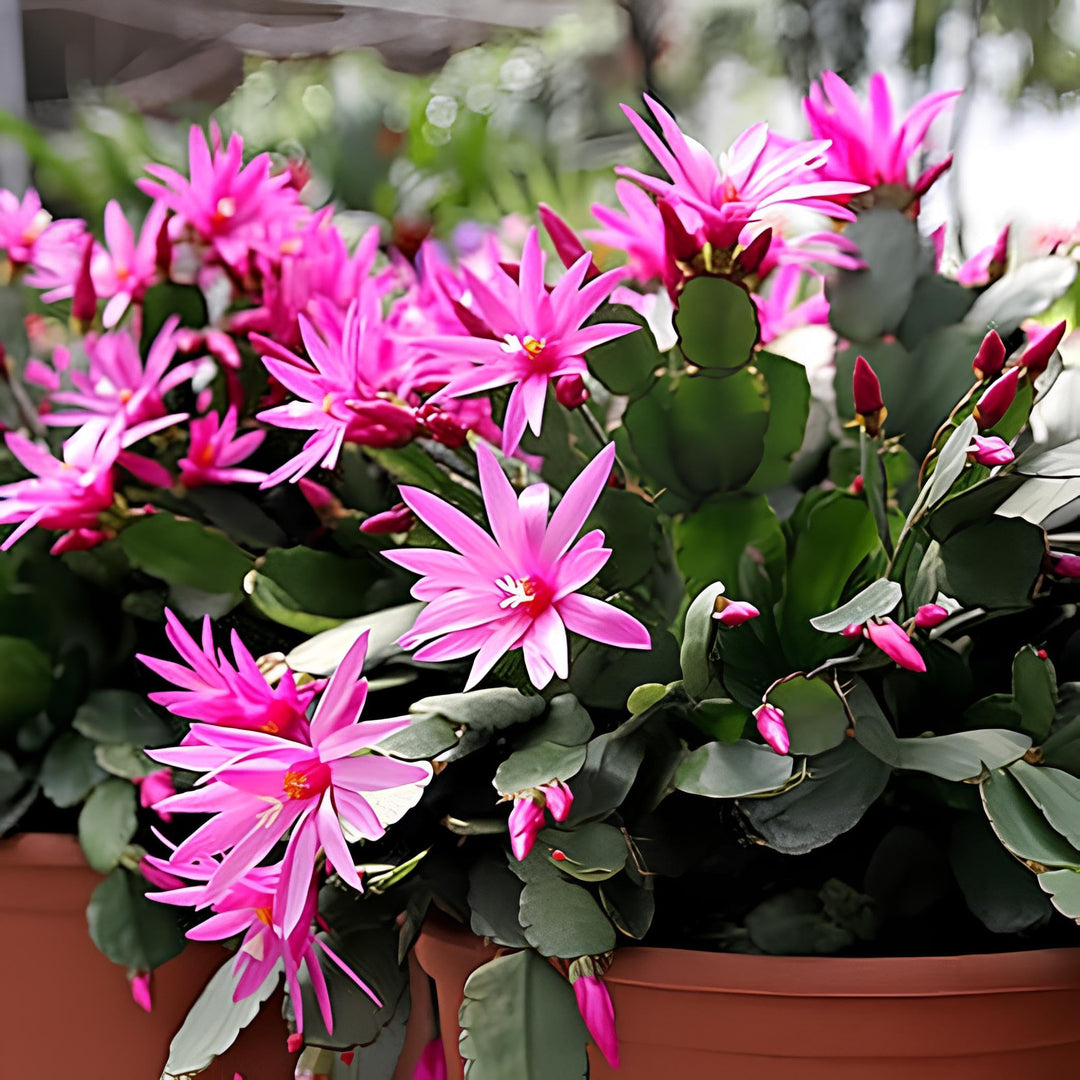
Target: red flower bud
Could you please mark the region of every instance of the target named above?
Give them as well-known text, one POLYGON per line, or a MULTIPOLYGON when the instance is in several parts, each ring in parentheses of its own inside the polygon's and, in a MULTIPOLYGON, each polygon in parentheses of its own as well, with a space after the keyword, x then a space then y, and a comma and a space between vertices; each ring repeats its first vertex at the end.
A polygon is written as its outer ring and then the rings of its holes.
POLYGON ((685 228, 674 206, 662 197, 657 204, 663 224, 667 251, 673 259, 683 262, 689 262, 700 252, 701 245, 697 238, 685 228))
POLYGON ((97 297, 91 274, 91 264, 95 242, 93 237, 89 235, 85 239, 85 243, 80 268, 75 281, 71 313, 72 320, 83 333, 92 325, 97 313, 97 297))
POLYGON ((849 488, 849 492, 854 495, 861 495, 864 491, 864 481, 862 475, 858 474, 854 479, 849 488))
POLYGON ((930 629, 945 621, 949 615, 948 610, 943 606, 931 603, 920 606, 917 611, 914 618, 914 625, 921 629, 930 629))
POLYGON ((350 1050, 340 1053, 340 1059, 345 1066, 350 1066, 355 1058, 355 1052, 350 1050))
POLYGON ((556 380, 555 391, 557 401, 565 408, 573 409, 582 405, 588 400, 590 395, 581 375, 576 373, 562 376, 556 380))
POLYGON ((561 862, 566 860, 567 856, 561 849, 557 849, 553 851, 551 856, 553 860, 561 862))
POLYGON ((1034 375, 1040 373, 1045 370, 1051 357, 1063 338, 1067 322, 1063 320, 1051 328, 1040 328, 1029 333, 1029 343, 1027 348, 1020 358, 1020 364, 1034 375))
POLYGON ((768 703, 764 703, 753 710, 758 731, 769 746, 776 752, 780 754, 786 754, 790 746, 790 740, 784 719, 784 714, 782 710, 768 703))
POLYGON ((902 667, 917 672, 926 672, 925 662, 905 631, 891 619, 884 618, 879 621, 871 619, 866 625, 866 632, 872 643, 902 667))
POLYGON ((772 228, 766 228, 754 238, 738 255, 736 261, 741 271, 745 274, 751 274, 756 271, 767 254, 772 241, 773 232, 772 228))
POLYGON ((167 281, 170 277, 172 262, 173 247, 171 238, 169 234, 169 218, 167 217, 162 223, 155 241, 155 265, 167 281))
POLYGON ((974 436, 971 444, 968 448, 969 459, 984 466, 997 466, 1007 464, 1013 461, 1015 456, 1012 450, 1004 440, 996 436, 974 436))
POLYGON ((415 518, 411 510, 402 503, 398 503, 389 510, 369 517, 363 521, 359 527, 362 532, 369 535, 381 535, 407 532, 415 522, 415 518))
POLYGON ((981 430, 986 430, 996 425, 1005 415, 1016 396, 1019 378, 1022 370, 1020 367, 1013 367, 990 386, 981 396, 974 409, 973 414, 981 430))
POLYGON ((857 356, 853 374, 853 394, 855 410, 857 418, 869 436, 874 437, 879 433, 882 424, 887 414, 882 398, 879 380, 871 367, 864 357, 857 356))
POLYGON ((973 362, 973 369, 976 376, 979 380, 996 377, 1003 369, 1006 355, 1005 347, 997 331, 991 330, 985 337, 973 362))
POLYGON ((467 431, 453 418, 437 406, 426 402, 418 411, 417 417, 422 434, 440 443, 453 449, 459 448, 467 443, 467 431))
POLYGON ((301 1049, 303 1045, 303 1036, 299 1033, 293 1033, 288 1036, 287 1043, 287 1048, 289 1053, 295 1053, 301 1049))
MULTIPOLYGON (((539 216, 544 227, 551 239, 557 255, 567 268, 571 267, 579 258, 586 254, 586 250, 578 237, 567 223, 546 204, 540 203, 538 207, 539 216)), ((590 280, 600 273, 591 261, 584 280, 590 280)))

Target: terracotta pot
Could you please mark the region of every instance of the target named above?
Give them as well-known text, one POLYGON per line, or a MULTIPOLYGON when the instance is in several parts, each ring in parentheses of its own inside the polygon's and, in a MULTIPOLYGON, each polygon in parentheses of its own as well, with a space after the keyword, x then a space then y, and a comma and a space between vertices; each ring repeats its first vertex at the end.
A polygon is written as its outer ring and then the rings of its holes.
MULTIPOLYGON (((591 1080, 712 1080, 719 1076, 735 1080, 913 1080, 1014 1080, 1027 1076, 1075 1077, 1080 1053, 1080 948, 971 956, 879 959, 762 957, 637 947, 620 950, 607 976, 619 1030, 622 1068, 612 1072, 590 1048, 591 1080)), ((453 923, 428 921, 416 949, 421 964, 436 981, 450 1080, 461 1080, 464 1071, 457 1050, 457 1012, 469 972, 495 955, 495 950, 453 923)))
MULTIPOLYGON (((85 909, 100 876, 88 867, 74 838, 66 835, 24 834, 0 843, 0 948, 5 974, 0 981, 0 1013, 4 1038, 0 1054, 1 1076, 79 1076, 89 1080, 158 1080, 172 1037, 208 979, 229 955, 220 947, 192 943, 182 954, 153 972, 153 1011, 148 1015, 133 1003, 124 971, 101 954, 88 936, 85 909)), ((280 992, 268 1002, 230 1050, 201 1075, 209 1080, 231 1080, 238 1071, 248 1080, 292 1080, 294 1056, 286 1050, 287 1031, 281 1016, 280 992)))

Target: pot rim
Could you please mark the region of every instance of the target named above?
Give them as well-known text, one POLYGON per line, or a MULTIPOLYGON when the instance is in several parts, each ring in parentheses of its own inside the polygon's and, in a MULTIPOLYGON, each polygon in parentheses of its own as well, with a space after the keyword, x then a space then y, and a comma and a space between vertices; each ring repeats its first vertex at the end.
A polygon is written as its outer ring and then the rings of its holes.
MULTIPOLYGON (((750 995, 793 998, 904 998, 949 997, 1080 989, 1080 948, 1055 948, 1026 951, 927 957, 798 957, 764 956, 627 945, 616 950, 614 963, 604 978, 610 985, 649 988, 678 992, 750 995)), ((456 952, 478 964, 494 956, 494 949, 466 928, 443 917, 428 917, 421 934, 438 948, 456 952)))

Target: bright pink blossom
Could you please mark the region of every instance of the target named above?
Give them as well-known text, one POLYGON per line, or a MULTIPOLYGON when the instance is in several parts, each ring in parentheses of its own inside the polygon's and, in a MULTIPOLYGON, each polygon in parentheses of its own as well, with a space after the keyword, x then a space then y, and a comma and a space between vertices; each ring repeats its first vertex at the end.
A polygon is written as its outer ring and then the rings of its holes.
POLYGON ((109 329, 120 320, 130 304, 140 302, 146 290, 159 277, 157 242, 168 212, 164 202, 155 202, 147 213, 137 243, 132 229, 117 200, 109 200, 104 213, 104 228, 107 247, 97 251, 91 263, 92 278, 97 295, 109 299, 102 315, 102 324, 109 329))
POLYGON ((617 167, 618 174, 633 180, 646 190, 670 201, 677 207, 695 211, 702 221, 703 237, 719 249, 733 249, 747 224, 760 220, 769 208, 796 204, 835 217, 852 220, 853 214, 834 200, 862 191, 867 187, 856 177, 836 178, 822 171, 828 143, 783 140, 771 135, 766 124, 756 124, 742 133, 718 162, 705 147, 682 132, 671 115, 649 96, 644 99, 662 132, 662 139, 628 106, 621 107, 642 140, 671 178, 670 183, 626 167, 617 167))
POLYGON ((873 619, 865 624, 864 631, 869 640, 883 652, 902 667, 917 672, 925 672, 926 668, 925 662, 902 627, 889 618, 873 619))
POLYGON ((732 601, 719 596, 718 610, 714 610, 712 617, 727 627, 737 627, 752 619, 760 617, 760 611, 751 603, 744 601, 732 601))
POLYGON ((986 466, 998 466, 1007 464, 1013 461, 1015 457, 1014 453, 1008 443, 1002 438, 995 436, 983 436, 975 435, 968 449, 969 458, 979 464, 986 466))
POLYGON ((503 438, 503 453, 512 454, 518 447, 527 423, 535 435, 540 435, 548 383, 563 376, 586 374, 585 353, 593 347, 639 329, 635 323, 604 323, 582 326, 626 273, 622 269, 604 273, 581 285, 592 263, 588 253, 576 261, 549 293, 544 283, 544 258, 536 228, 529 229, 517 278, 499 267, 484 281, 466 267, 463 271, 473 300, 473 311, 485 327, 485 336, 444 336, 423 342, 436 354, 475 362, 476 366, 450 377, 446 386, 435 395, 434 401, 469 395, 507 385, 513 386, 507 405, 503 438))
MULTIPOLYGON (((175 794, 176 790, 172 780, 172 772, 168 767, 150 773, 143 777, 135 778, 134 782, 139 790, 140 805, 145 808, 151 807, 155 804, 175 794)), ((159 811, 159 815, 163 821, 171 821, 171 813, 159 811)))
POLYGON ((17 271, 25 267, 36 267, 39 262, 54 260, 59 256, 68 267, 73 267, 72 257, 79 248, 77 242, 84 231, 84 223, 77 220, 53 221, 48 211, 44 210, 37 192, 31 188, 26 191, 21 199, 9 190, 0 189, 0 250, 6 255, 12 270, 17 271))
POLYGON ((790 739, 782 710, 768 703, 763 703, 753 711, 758 731, 769 746, 776 752, 780 754, 786 754, 790 747, 790 739))
POLYGON ((226 853, 207 883, 208 897, 215 900, 249 873, 291 829, 275 897, 274 920, 285 934, 291 933, 302 917, 320 849, 343 881, 361 891, 362 884, 347 843, 348 838, 378 839, 386 830, 377 810, 367 796, 406 786, 419 792, 432 776, 430 765, 401 762, 371 751, 383 739, 409 725, 409 718, 359 722, 367 691, 367 680, 360 677, 367 646, 366 631, 348 651, 324 690, 310 725, 291 738, 255 730, 200 724, 192 725, 193 742, 179 747, 149 750, 149 755, 162 763, 203 773, 195 788, 165 800, 160 809, 214 815, 185 839, 173 855, 178 862, 226 853))
POLYGON ((961 265, 956 273, 956 280, 964 286, 971 287, 984 285, 1000 278, 1004 272, 1007 262, 1010 228, 1007 224, 994 242, 981 250, 961 265))
POLYGON ((329 995, 316 950, 316 946, 379 1007, 378 997, 326 943, 315 936, 312 925, 316 915, 317 891, 313 880, 304 883, 302 902, 294 927, 288 933, 281 929, 280 901, 285 864, 256 868, 218 894, 209 887, 220 867, 215 859, 205 858, 183 862, 175 851, 170 861, 146 857, 160 873, 178 874, 198 884, 175 887, 159 893, 148 893, 149 898, 171 905, 213 911, 210 916, 186 932, 187 938, 198 941, 222 941, 243 934, 234 965, 237 982, 233 1000, 238 1001, 258 991, 281 962, 300 1034, 304 1025, 299 979, 300 966, 305 966, 327 1032, 333 1032, 333 1019, 329 995))
POLYGON ((760 324, 759 340, 766 345, 782 334, 803 326, 827 324, 829 314, 829 305, 819 281, 815 290, 803 301, 798 299, 804 276, 804 269, 798 265, 786 264, 774 271, 769 280, 767 296, 752 294, 760 324))
POLYGON ((665 239, 665 227, 659 207, 647 193, 628 180, 616 180, 615 191, 624 212, 596 203, 590 209, 603 228, 584 230, 582 235, 593 242, 627 254, 627 271, 637 281, 645 285, 658 279, 671 291, 683 275, 674 262, 675 253, 670 251, 665 239))
POLYGON ((627 648, 650 649, 649 633, 639 621, 616 607, 577 591, 595 576, 611 556, 598 529, 573 543, 608 482, 614 457, 614 444, 606 445, 571 484, 548 522, 549 488, 544 484, 530 485, 517 497, 491 450, 481 444, 477 449, 481 486, 493 536, 448 503, 421 489, 405 486, 399 490, 405 502, 423 522, 456 549, 452 551, 404 548, 384 553, 387 558, 424 577, 412 588, 413 597, 430 602, 399 643, 409 650, 427 641, 415 654, 418 660, 448 660, 476 654, 465 688, 475 687, 504 653, 521 647, 530 679, 540 689, 555 675, 565 679, 568 673, 567 629, 595 641, 627 648))
POLYGON ((599 975, 582 974, 573 980, 573 987, 579 1010, 591 1037, 607 1063, 613 1069, 619 1069, 620 1063, 614 1009, 607 986, 599 975))
POLYGON ((275 686, 271 687, 234 629, 230 637, 234 661, 230 663, 223 649, 215 649, 209 616, 203 619, 201 647, 194 641, 172 611, 166 609, 166 636, 186 665, 137 653, 136 658, 162 678, 179 688, 148 694, 150 699, 176 715, 205 724, 219 724, 227 727, 256 730, 290 739, 305 739, 307 727, 306 711, 321 683, 310 682, 298 687, 291 671, 287 670, 275 686))
POLYGON ((814 83, 803 103, 813 137, 826 141, 825 163, 820 176, 838 180, 856 180, 872 188, 894 185, 911 189, 915 197, 923 194, 943 170, 942 165, 932 167, 912 181, 909 167, 921 150, 929 126, 961 91, 947 91, 931 94, 917 102, 897 126, 893 105, 884 76, 877 72, 869 82, 868 105, 865 109, 847 83, 833 72, 827 71, 820 76, 820 83, 814 83))
POLYGON ((265 431, 251 431, 237 438, 237 411, 231 406, 222 422, 214 411, 201 418, 193 418, 189 423, 190 441, 187 455, 179 461, 181 483, 189 489, 208 484, 258 483, 266 478, 266 474, 259 471, 235 467, 257 449, 265 439, 265 431))
POLYGON ((938 604, 931 603, 922 605, 918 608, 914 617, 914 625, 921 629, 931 629, 939 625, 949 617, 949 610, 938 604))

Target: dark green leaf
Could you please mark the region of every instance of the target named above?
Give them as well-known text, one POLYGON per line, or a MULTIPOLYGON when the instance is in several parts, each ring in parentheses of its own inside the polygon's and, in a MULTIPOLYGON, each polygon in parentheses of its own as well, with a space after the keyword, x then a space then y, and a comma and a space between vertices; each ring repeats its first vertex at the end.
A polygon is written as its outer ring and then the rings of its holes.
POLYGON ((1035 766, 1023 761, 1015 761, 1009 767, 1009 772, 1023 787, 1028 796, 1041 811, 1049 824, 1075 847, 1080 847, 1080 779, 1060 770, 1045 766, 1035 766))
POLYGON ((519 924, 519 908, 522 883, 509 869, 504 858, 483 857, 470 867, 468 902, 471 915, 471 928, 474 934, 490 939, 499 945, 511 948, 526 948, 528 944, 519 924))
POLYGON ((424 605, 416 602, 390 608, 347 621, 331 629, 326 630, 297 646, 286 656, 286 663, 295 671, 305 672, 318 676, 326 676, 332 673, 361 634, 365 631, 369 633, 365 669, 370 671, 389 658, 402 652, 395 640, 411 628, 424 605))
POLYGON ((180 316, 180 325, 196 329, 204 329, 209 323, 206 301, 200 289, 193 285, 183 285, 170 282, 163 282, 146 289, 142 306, 142 329, 140 352, 145 357, 166 320, 175 314, 180 316))
POLYGON ((434 758, 456 744, 458 740, 455 730, 447 721, 438 716, 428 716, 413 719, 408 727, 383 740, 379 745, 381 750, 398 757, 408 760, 417 760, 434 758))
POLYGON ((137 826, 135 786, 130 781, 112 778, 98 785, 90 794, 80 812, 78 824, 79 840, 90 866, 101 873, 107 873, 118 866, 124 850, 134 835, 137 826))
POLYGON ((293 600, 296 610, 334 618, 346 618, 360 614, 364 607, 364 598, 372 580, 372 569, 369 563, 303 547, 267 551, 258 568, 259 574, 271 580, 293 600))
POLYGON ((144 777, 161 768, 159 764, 153 761, 137 747, 121 744, 101 744, 94 748, 94 760, 109 774, 128 780, 132 780, 144 777))
POLYGON ((75 732, 65 732, 51 745, 43 761, 39 778, 44 794, 58 807, 69 807, 78 804, 85 798, 92 788, 105 779, 107 775, 94 760, 94 743, 75 732))
POLYGON ((1068 869, 1042 872, 1036 877, 1039 886, 1050 895, 1054 907, 1069 918, 1080 921, 1080 871, 1068 869))
POLYGON ((470 691, 463 693, 425 697, 411 706, 410 712, 418 717, 440 716, 455 726, 462 726, 481 731, 499 730, 534 719, 544 711, 546 703, 539 695, 525 695, 512 688, 498 687, 470 691))
POLYGON ((1053 667, 1048 659, 1042 658, 1032 646, 1025 646, 1014 657, 1012 672, 1013 695, 1020 711, 1022 729, 1030 735, 1036 743, 1041 743, 1048 735, 1056 712, 1057 686, 1053 667))
POLYGON ((764 375, 768 389, 769 405, 769 417, 765 437, 765 449, 761 464, 747 483, 747 490, 765 492, 788 481, 792 463, 804 440, 811 399, 809 383, 804 365, 784 357, 761 351, 753 359, 753 366, 764 375))
POLYGON ((979 606, 988 609, 1024 607, 1028 604, 1045 555, 1046 543, 1042 530, 1020 519, 995 518, 960 530, 941 543, 940 553, 947 584, 944 590, 963 606, 979 606), (1009 552, 1009 558, 1003 561, 999 554, 1004 551, 1009 552))
POLYGON ((608 824, 591 822, 574 829, 547 828, 541 831, 537 838, 538 842, 548 847, 549 853, 558 850, 566 857, 561 860, 553 860, 561 871, 581 881, 602 881, 612 877, 622 869, 626 862, 628 854, 627 841, 622 831, 608 824))
POLYGON ((528 942, 544 956, 572 958, 603 953, 615 947, 615 930, 589 890, 557 873, 526 882, 520 898, 519 914, 521 926, 528 942))
POLYGON ((595 347, 587 352, 586 359, 590 372, 613 394, 635 397, 647 391, 655 380, 655 370, 666 366, 665 358, 659 352, 645 319, 627 305, 605 304, 589 319, 589 323, 634 323, 642 328, 630 334, 595 347))
POLYGON ((1080 868, 1080 852, 1050 826, 1042 813, 1027 796, 1018 782, 1004 768, 990 771, 980 785, 984 810, 999 840, 1014 856, 1037 867, 1059 867, 1080 868))
POLYGON ((680 662, 686 692, 694 699, 700 699, 704 697, 714 676, 710 655, 709 645, 717 625, 712 617, 716 598, 724 593, 725 587, 722 582, 715 582, 701 591, 690 604, 685 617, 683 638, 680 655, 680 662))
POLYGON ((643 884, 639 884, 626 873, 621 873, 600 885, 601 903, 619 932, 635 939, 643 938, 651 926, 655 910, 655 897, 646 877, 643 884))
POLYGON ((287 542, 287 537, 278 524, 256 503, 233 488, 213 486, 205 486, 189 493, 188 498, 217 526, 239 542, 259 548, 279 547, 287 542))
POLYGON ((587 1034, 571 985, 551 965, 534 953, 527 950, 496 958, 474 971, 466 982, 464 999, 459 1012, 461 1031, 460 1051, 465 1060, 469 1080, 583 1080, 588 1075, 587 1034))
POLYGON ((165 745, 172 740, 172 727, 157 714, 142 695, 126 690, 94 690, 77 711, 72 725, 83 735, 98 742, 112 744, 129 744, 144 747, 157 747, 165 745))
POLYGON ((794 761, 788 756, 778 754, 768 747, 744 740, 733 743, 712 742, 688 754, 675 772, 674 783, 677 788, 688 793, 713 798, 732 798, 778 790, 790 779, 794 761))
POLYGON ((749 362, 760 333, 756 310, 747 290, 724 278, 701 276, 688 281, 679 296, 675 325, 679 338, 679 346, 687 361, 701 368, 731 371, 742 367, 749 362))
POLYGON ((967 450, 978 431, 978 426, 974 416, 969 416, 961 422, 949 436, 936 460, 936 464, 931 479, 926 505, 931 508, 948 495, 954 483, 960 476, 967 462, 967 450))
POLYGON ((777 686, 769 694, 769 701, 783 711, 791 742, 790 755, 816 755, 834 747, 844 740, 849 721, 843 702, 831 685, 822 679, 796 677, 777 686))
POLYGON ((819 897, 808 889, 799 889, 772 897, 764 901, 746 915, 746 927, 755 946, 766 954, 804 956, 833 954, 853 944, 855 939, 851 932, 836 924, 826 913, 819 897))
POLYGON ((46 706, 52 689, 53 671, 49 658, 33 642, 18 637, 0 636, 0 731, 33 715, 46 706))
POLYGON ((584 745, 566 746, 553 742, 542 741, 525 747, 510 754, 497 768, 493 782, 496 790, 502 794, 511 794, 532 787, 538 787, 553 780, 567 780, 579 771, 586 758, 586 749, 584 745))
POLYGON ((99 949, 116 964, 142 971, 151 970, 177 955, 183 950, 186 940, 178 926, 174 913, 168 906, 147 899, 144 894, 146 881, 122 868, 116 868, 94 890, 87 911, 87 920, 91 937, 99 949))
POLYGON ((690 717, 693 723, 701 730, 720 742, 734 742, 740 739, 751 717, 750 710, 738 703, 727 699, 707 699, 696 704, 690 717))
POLYGON ((893 549, 888 507, 888 483, 881 451, 881 438, 872 438, 864 431, 860 431, 860 473, 863 483, 863 496, 872 515, 884 550, 891 555, 893 549))
POLYGON ((975 298, 974 292, 955 281, 936 274, 926 274, 916 281, 911 303, 899 327, 897 335, 906 348, 913 349, 930 333, 945 326, 960 322, 971 308, 975 298))

